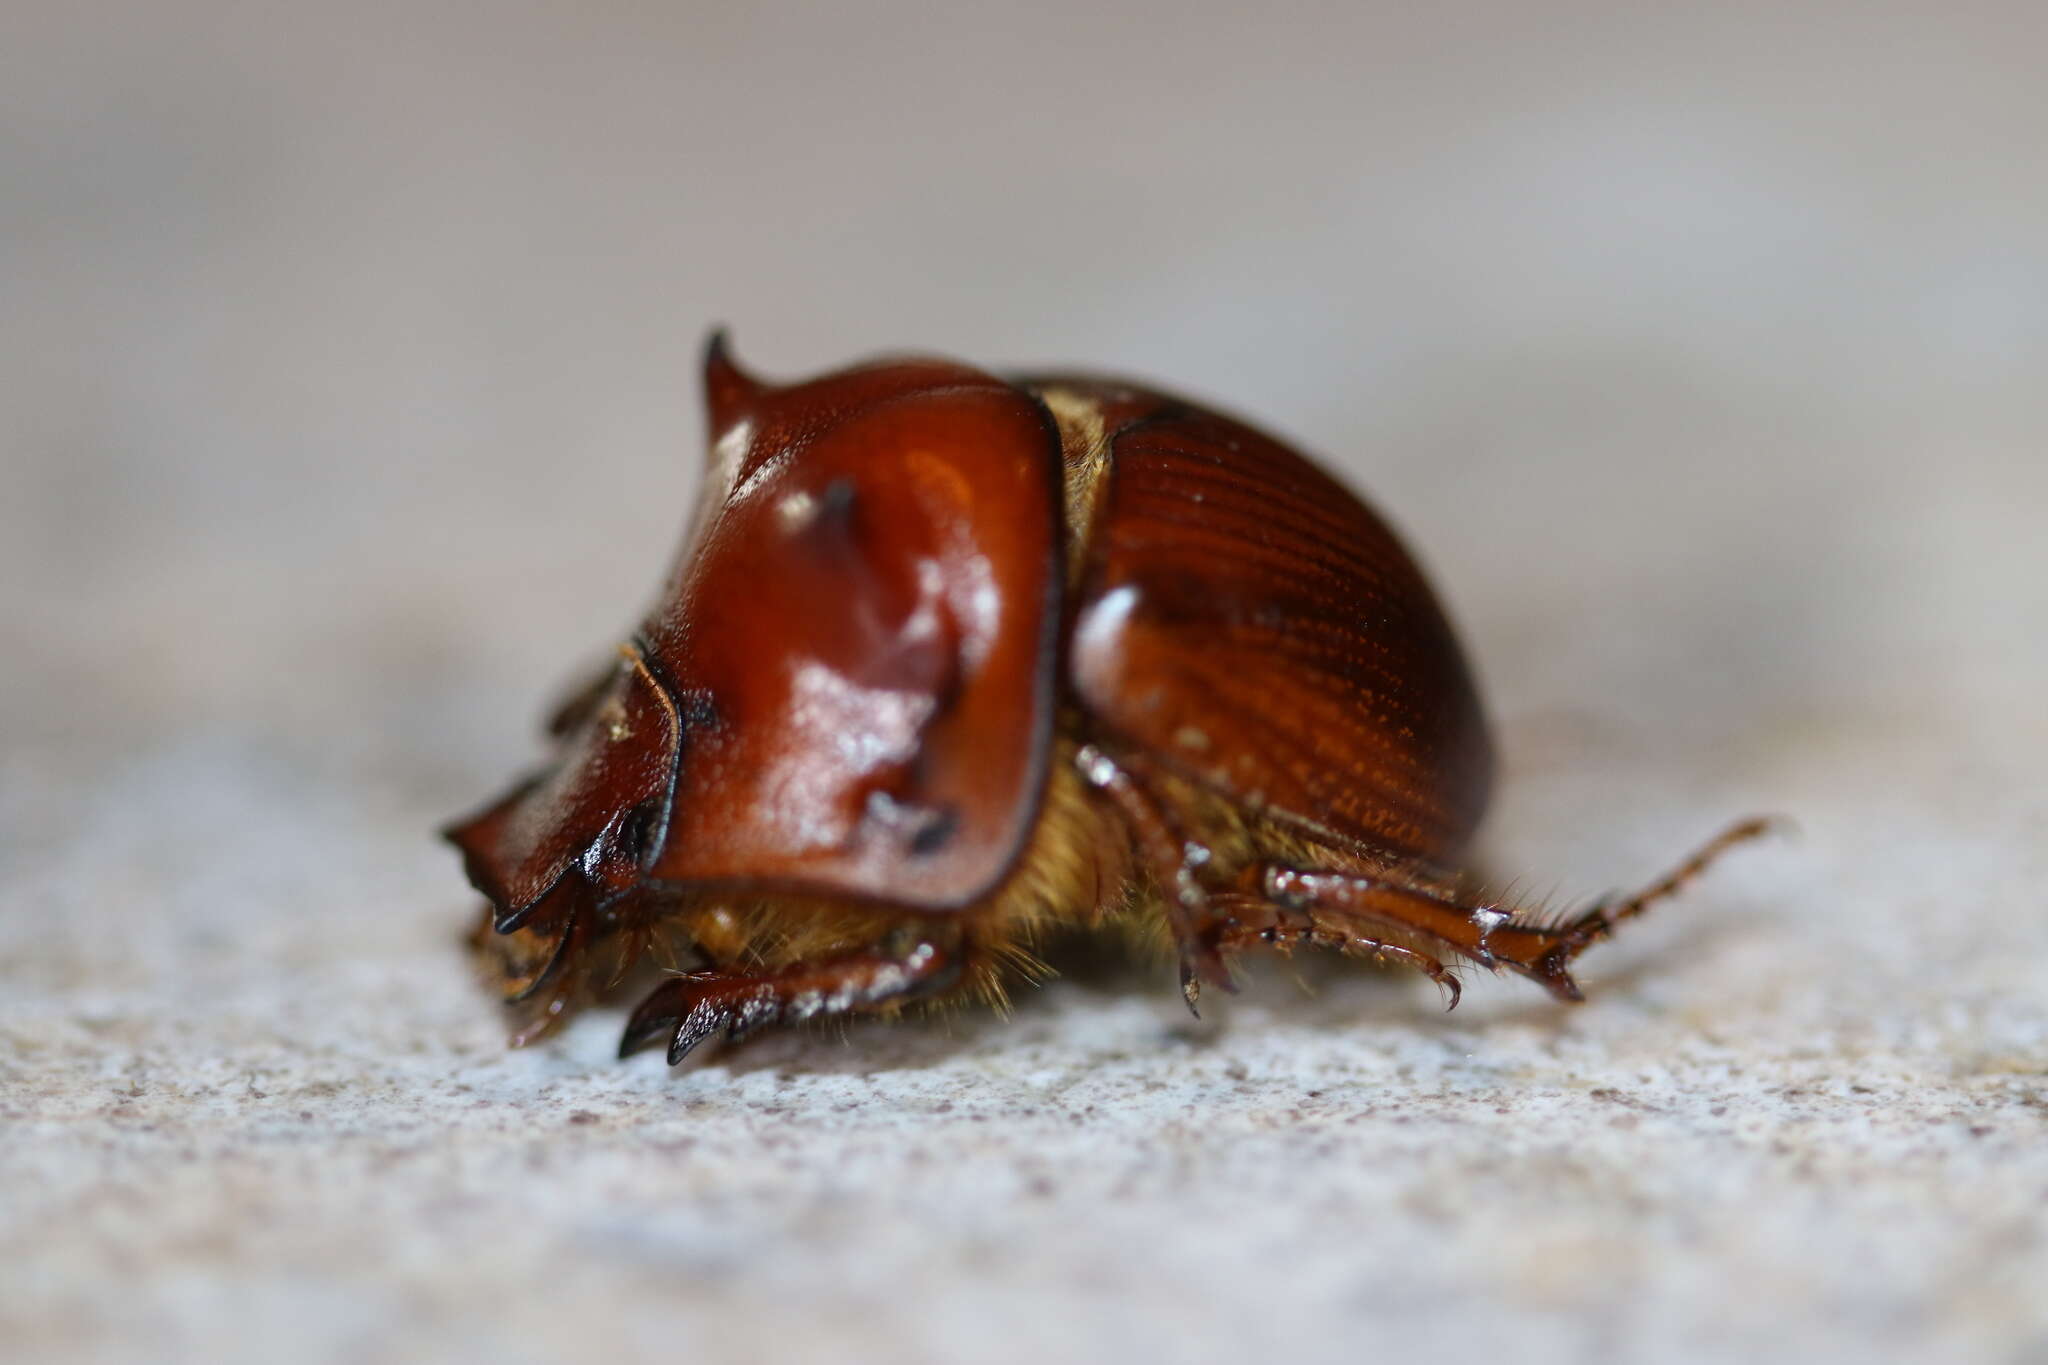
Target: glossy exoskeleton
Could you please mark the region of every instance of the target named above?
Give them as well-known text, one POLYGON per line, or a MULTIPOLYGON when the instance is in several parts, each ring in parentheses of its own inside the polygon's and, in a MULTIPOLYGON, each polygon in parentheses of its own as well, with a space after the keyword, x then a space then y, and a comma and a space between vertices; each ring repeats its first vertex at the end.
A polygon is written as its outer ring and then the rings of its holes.
POLYGON ((475 941, 519 1019, 514 1042, 531 1040, 647 962, 668 973, 632 1014, 620 1052, 663 1040, 673 1063, 705 1039, 813 1017, 883 1012, 968 991, 999 999, 1005 976, 1049 930, 1124 918, 1155 922, 1172 942, 1189 1006, 1205 986, 1228 988, 1233 955, 1306 943, 1416 968, 1458 998, 1449 961, 1516 971, 1575 1001, 1572 959, 1761 825, 1739 824, 1640 895, 1550 923, 1471 890, 1457 861, 1488 800, 1493 756, 1471 673, 1436 596, 1390 529, 1341 485, 1285 445, 1238 421, 1150 388, 1076 373, 1002 378, 942 359, 887 359, 784 386, 749 377, 714 335, 704 363, 711 457, 694 530, 662 596, 606 672, 553 719, 557 752, 547 769, 447 832, 489 905, 475 941))

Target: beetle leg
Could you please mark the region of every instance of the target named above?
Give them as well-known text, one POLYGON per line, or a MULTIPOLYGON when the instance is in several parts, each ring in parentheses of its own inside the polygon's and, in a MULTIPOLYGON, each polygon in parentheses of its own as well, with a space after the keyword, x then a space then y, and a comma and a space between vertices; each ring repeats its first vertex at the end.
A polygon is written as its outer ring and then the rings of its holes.
POLYGON ((1435 943, 1492 971, 1511 966, 1536 976, 1554 993, 1572 1000, 1580 997, 1566 972, 1538 976, 1533 966, 1558 935, 1517 922, 1512 912, 1459 896, 1454 886, 1404 878, 1397 873, 1379 874, 1294 867, 1278 863, 1261 863, 1245 870, 1247 898, 1276 905, 1308 919, 1321 933, 1335 937, 1376 937, 1375 931, 1435 943))
POLYGON ((672 977, 654 990, 629 1017, 618 1051, 621 1058, 638 1051, 665 1034, 669 1036, 668 1061, 674 1066, 714 1033, 736 1042, 769 1025, 795 1023, 817 1017, 884 1010, 937 994, 955 984, 962 975, 963 954, 957 935, 917 935, 895 952, 883 949, 758 973, 702 971, 672 977))
POLYGON ((1555 928, 1530 930, 1539 937, 1548 936, 1552 941, 1532 965, 1511 964, 1564 998, 1574 1000, 1582 998, 1566 967, 1585 948, 1610 936, 1620 923, 1644 914, 1651 907, 1674 896, 1706 871, 1727 849, 1785 829, 1785 822, 1768 817, 1753 817, 1733 824, 1702 845, 1676 866, 1632 896, 1615 902, 1604 898, 1571 921, 1555 928))
POLYGON ((489 907, 468 940, 486 979, 497 991, 515 1022, 507 1044, 515 1048, 527 1046, 553 1033, 574 1009, 587 984, 589 944, 594 935, 590 918, 581 902, 571 901, 558 926, 524 926, 509 935, 496 934, 489 907))
POLYGON ((1462 893, 1455 885, 1393 873, 1379 874, 1297 868, 1277 863, 1256 864, 1247 870, 1242 898, 1261 900, 1307 915, 1317 927, 1363 933, 1363 926, 1376 926, 1399 935, 1434 942, 1490 970, 1511 969, 1537 982, 1562 1000, 1577 1001, 1584 998, 1568 967, 1585 948, 1612 935, 1616 926, 1675 894, 1729 848, 1761 836, 1773 827, 1771 820, 1751 819, 1733 825, 1636 895, 1614 903, 1602 902, 1564 924, 1544 925, 1519 916, 1513 908, 1462 893))
POLYGON ((1076 751, 1075 762, 1085 780, 1117 806, 1166 905, 1167 918, 1178 950, 1181 990, 1189 1009, 1199 1017, 1198 1000, 1204 983, 1229 991, 1236 990, 1216 940, 1218 927, 1200 871, 1211 859, 1209 848, 1185 834, 1166 807, 1151 794, 1133 768, 1108 756, 1093 745, 1083 745, 1076 751))
POLYGON ((1260 946, 1273 947, 1284 953, 1301 944, 1312 945, 1378 961, 1409 966, 1429 977, 1448 995, 1447 1009, 1455 1009, 1461 996, 1461 985, 1439 959, 1412 948, 1362 932, 1358 927, 1318 916, 1313 910, 1285 904, 1253 895, 1234 893, 1215 897, 1212 903, 1229 918, 1218 944, 1225 952, 1237 952, 1260 946))

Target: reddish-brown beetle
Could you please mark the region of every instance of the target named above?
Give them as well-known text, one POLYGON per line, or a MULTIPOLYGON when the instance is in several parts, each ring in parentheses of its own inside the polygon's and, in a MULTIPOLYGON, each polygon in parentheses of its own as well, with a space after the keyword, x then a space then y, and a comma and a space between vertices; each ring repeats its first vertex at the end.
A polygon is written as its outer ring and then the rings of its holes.
POLYGON ((515 1043, 538 1037, 650 955, 671 972, 629 1019, 621 1055, 665 1036, 672 1063, 715 1034, 736 1039, 772 1023, 896 1009, 971 989, 1000 999, 1004 972, 1049 928, 1149 916, 1169 931, 1190 1007, 1205 985, 1227 988, 1234 953, 1307 943, 1416 967, 1458 998, 1446 957, 1528 975, 1565 1000, 1580 998, 1568 968, 1575 955, 1763 826, 1740 823, 1639 896, 1549 924, 1469 890, 1454 866, 1488 799, 1493 757, 1472 678, 1436 597, 1389 528, 1345 489, 1283 444, 1233 419, 1137 385, 1069 373, 1002 379, 948 360, 888 359, 782 387, 747 376, 714 334, 704 363, 712 458, 694 533, 660 603, 608 672, 554 717, 559 753, 550 768, 447 832, 489 905, 476 937, 521 1019, 515 1043))

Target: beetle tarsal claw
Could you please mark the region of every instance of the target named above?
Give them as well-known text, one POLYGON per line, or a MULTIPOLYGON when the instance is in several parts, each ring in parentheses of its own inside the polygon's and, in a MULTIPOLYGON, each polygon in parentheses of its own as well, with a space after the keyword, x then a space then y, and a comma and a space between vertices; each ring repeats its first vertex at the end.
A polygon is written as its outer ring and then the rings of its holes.
POLYGON ((679 1064, 705 1041, 722 1032, 728 1041, 738 1041, 781 1018, 779 1002, 771 988, 757 986, 751 994, 735 998, 729 989, 723 989, 712 973, 674 978, 657 987, 634 1011, 625 1028, 618 1051, 621 1059, 668 1038, 667 1059, 670 1065, 679 1064))
MULTIPOLYGON (((675 1030, 667 1051, 667 1061, 670 1066, 678 1065, 706 1040, 723 1029, 730 1029, 733 1022, 731 1012, 712 998, 696 1002, 675 1030)), ((742 1034, 728 1031, 728 1037, 736 1041, 742 1034)))
POLYGON ((669 1031, 689 1010, 688 982, 685 978, 677 977, 664 982, 648 995, 629 1017, 619 1045, 618 1056, 622 1059, 643 1050, 669 1031))

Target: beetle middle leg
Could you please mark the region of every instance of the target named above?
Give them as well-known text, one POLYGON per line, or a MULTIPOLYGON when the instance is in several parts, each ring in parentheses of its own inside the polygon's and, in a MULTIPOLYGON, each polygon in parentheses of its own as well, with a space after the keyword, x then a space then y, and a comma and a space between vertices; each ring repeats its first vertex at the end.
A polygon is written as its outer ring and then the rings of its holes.
POLYGON ((1198 1002, 1204 983, 1235 991, 1218 938, 1223 926, 1210 904, 1210 890, 1202 875, 1211 858, 1209 847, 1188 835, 1166 804, 1159 801, 1143 778, 1144 767, 1132 760, 1113 759, 1093 745, 1084 745, 1075 753, 1075 762, 1088 784, 1102 792, 1119 811, 1161 896, 1179 956, 1180 985, 1188 1008, 1199 1017, 1198 1002))
POLYGON ((1379 945, 1379 934, 1435 945, 1490 970, 1509 969, 1536 981, 1560 999, 1576 1002, 1584 997, 1568 968, 1581 951, 1612 935, 1617 926, 1676 894, 1729 848, 1767 833, 1773 826, 1770 820, 1749 819, 1728 828, 1643 890, 1622 900, 1598 902, 1580 915, 1558 924, 1540 924, 1510 906, 1470 894, 1453 883, 1391 871, 1381 873, 1303 868, 1276 862, 1255 863, 1243 871, 1238 891, 1218 904, 1232 912, 1236 942, 1272 941, 1285 923, 1306 925, 1302 939, 1408 961, 1444 984, 1441 963, 1416 948, 1403 946, 1392 952, 1379 945))
POLYGON ((960 933, 939 930, 894 934, 876 949, 762 972, 702 971, 673 976, 656 988, 630 1015, 618 1052, 623 1058, 668 1035, 668 1062, 674 1066, 713 1034, 736 1042, 769 1025, 794 1023, 818 1017, 885 1011, 944 992, 961 979, 966 954, 960 933))

